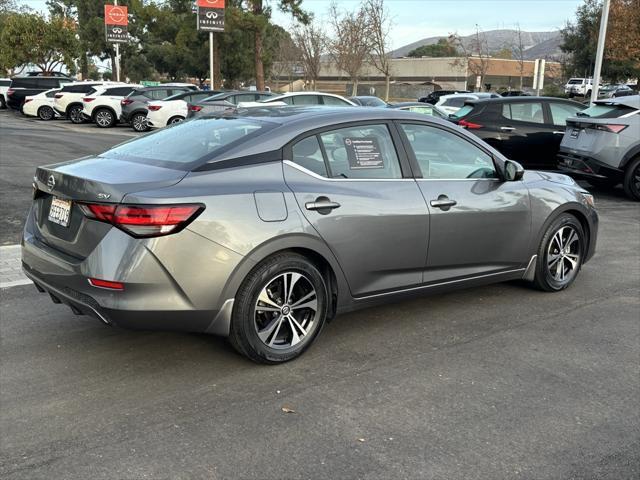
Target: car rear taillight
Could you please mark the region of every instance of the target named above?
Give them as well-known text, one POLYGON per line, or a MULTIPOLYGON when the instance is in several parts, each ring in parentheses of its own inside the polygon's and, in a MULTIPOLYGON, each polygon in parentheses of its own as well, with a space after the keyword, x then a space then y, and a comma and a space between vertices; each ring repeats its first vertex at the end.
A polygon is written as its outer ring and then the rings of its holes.
POLYGON ((153 111, 157 111, 162 108, 160 105, 150 105, 148 108, 148 110, 153 111))
POLYGON ((95 97, 83 97, 83 102, 86 102, 87 103, 92 101, 95 100, 95 97))
POLYGON ((54 97, 55 99, 59 99, 63 97, 63 94, 59 93, 55 94, 54 97))
POLYGON ((624 130, 627 126, 628 125, 612 124, 595 124, 594 127, 597 130, 604 131, 612 133, 619 133, 624 130))
POLYGON ((197 112, 201 111, 202 110, 202 106, 196 105, 189 105, 188 107, 190 111, 197 112))
POLYGON ((134 102, 133 100, 128 99, 124 99, 120 102, 122 106, 125 106, 130 104, 134 102))
POLYGON ((475 123, 465 120, 459 120, 458 125, 468 129, 479 129, 483 128, 483 125, 475 123))
POLYGON ((93 278, 88 279, 89 284, 95 287, 107 289, 111 290, 124 291, 124 284, 120 282, 109 281, 93 278))
POLYGON ((95 220, 109 223, 121 229, 135 237, 155 237, 178 232, 195 219, 200 212, 204 210, 204 206, 199 204, 169 205, 144 205, 94 204, 83 203, 78 205, 86 216, 95 220))

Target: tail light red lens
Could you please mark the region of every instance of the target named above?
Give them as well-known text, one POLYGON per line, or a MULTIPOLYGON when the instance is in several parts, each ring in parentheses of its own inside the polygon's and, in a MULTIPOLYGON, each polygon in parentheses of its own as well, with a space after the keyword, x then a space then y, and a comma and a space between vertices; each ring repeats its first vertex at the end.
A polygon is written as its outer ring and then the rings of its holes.
POLYGON ((612 133, 619 133, 624 130, 627 126, 628 125, 613 124, 609 124, 603 125, 599 124, 595 124, 594 127, 595 129, 612 133))
POLYGON ((479 129, 483 128, 483 125, 471 122, 468 121, 463 119, 458 122, 458 125, 464 127, 468 129, 479 129))
POLYGON ((122 106, 125 106, 130 104, 133 103, 133 100, 128 99, 124 99, 120 102, 122 106))
POLYGON ((92 101, 95 100, 95 97, 83 97, 83 102, 86 102, 87 103, 92 101))
POLYGON ((124 284, 120 282, 109 281, 93 278, 88 279, 89 284, 95 287, 107 289, 111 290, 124 291, 124 284))
POLYGON ((54 97, 55 99, 59 99, 63 97, 63 94, 59 93, 55 94, 54 97))
POLYGON ((114 225, 135 237, 154 237, 166 235, 180 231, 196 218, 199 213, 204 209, 204 205, 196 204, 174 205, 132 205, 98 204, 78 204, 87 217, 114 225))
POLYGON ((148 110, 153 111, 157 111, 162 108, 160 105, 150 105, 148 108, 148 110))
POLYGON ((202 106, 196 105, 189 105, 189 110, 194 112, 198 112, 202 110, 202 106))

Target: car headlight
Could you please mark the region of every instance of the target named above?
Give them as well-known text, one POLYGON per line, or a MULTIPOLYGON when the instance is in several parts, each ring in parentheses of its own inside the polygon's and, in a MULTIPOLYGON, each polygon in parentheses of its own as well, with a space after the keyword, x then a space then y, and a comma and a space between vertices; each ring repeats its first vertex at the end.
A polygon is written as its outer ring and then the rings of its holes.
POLYGON ((584 199, 591 207, 595 207, 595 203, 594 196, 591 194, 587 192, 581 192, 582 195, 584 199))

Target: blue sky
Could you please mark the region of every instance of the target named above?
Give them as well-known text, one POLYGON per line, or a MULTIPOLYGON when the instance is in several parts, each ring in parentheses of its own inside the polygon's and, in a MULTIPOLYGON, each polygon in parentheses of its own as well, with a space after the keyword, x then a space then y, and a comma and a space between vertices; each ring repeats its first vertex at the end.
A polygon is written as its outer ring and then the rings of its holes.
MULTIPOLYGON (((573 18, 577 7, 584 1, 580 0, 392 0, 384 0, 393 19, 394 26, 391 36, 393 49, 426 37, 444 35, 455 32, 465 35, 473 32, 477 23, 483 31, 501 28, 513 28, 518 22, 522 30, 531 31, 546 31, 560 29, 567 20, 573 18)), ((331 0, 303 0, 303 7, 312 12, 317 19, 325 23, 331 0)), ((17 0, 37 10, 46 10, 46 0, 17 0)), ((289 16, 276 11, 273 19, 285 28, 292 24, 289 16)), ((355 9, 360 2, 356 0, 342 0, 337 3, 343 9, 355 9)), ((277 0, 268 0, 274 7, 277 0)))

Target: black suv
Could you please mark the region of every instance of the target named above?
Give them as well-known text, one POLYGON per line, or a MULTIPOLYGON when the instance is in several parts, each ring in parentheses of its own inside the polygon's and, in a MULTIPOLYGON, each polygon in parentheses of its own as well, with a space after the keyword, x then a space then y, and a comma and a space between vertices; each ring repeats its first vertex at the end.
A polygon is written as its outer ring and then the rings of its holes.
POLYGON ((566 118, 575 117, 577 113, 588 106, 571 100, 548 97, 520 96, 484 99, 467 101, 464 106, 454 114, 450 115, 449 119, 473 133, 498 150, 508 158, 519 162, 527 168, 538 169, 557 169, 557 153, 566 128, 566 118))
POLYGON ((424 103, 428 103, 434 105, 438 102, 441 96, 459 93, 472 93, 467 90, 437 90, 428 94, 427 96, 419 98, 418 101, 424 103))
POLYGON ((7 105, 13 109, 22 110, 26 96, 36 95, 42 92, 55 88, 59 88, 65 83, 73 82, 72 78, 64 77, 28 76, 30 77, 13 77, 11 84, 7 92, 7 105))
POLYGON ((120 119, 121 122, 129 123, 135 131, 142 132, 148 130, 148 126, 146 122, 147 108, 148 101, 159 100, 163 100, 173 95, 186 92, 193 92, 193 89, 187 86, 164 86, 160 85, 141 88, 135 90, 121 101, 122 113, 120 119))

